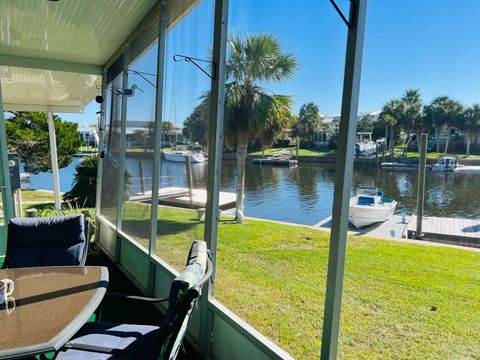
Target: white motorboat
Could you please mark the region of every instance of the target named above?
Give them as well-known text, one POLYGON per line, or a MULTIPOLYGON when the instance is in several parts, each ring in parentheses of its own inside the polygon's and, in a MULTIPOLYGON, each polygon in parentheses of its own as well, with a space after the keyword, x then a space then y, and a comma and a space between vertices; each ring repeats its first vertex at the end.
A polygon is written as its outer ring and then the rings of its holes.
POLYGON ((22 172, 20 174, 20 181, 23 182, 29 182, 30 180, 31 175, 30 173, 22 172))
POLYGON ((374 155, 376 151, 377 147, 377 146, 376 142, 372 141, 372 133, 370 132, 360 132, 358 133, 357 134, 357 140, 355 146, 355 152, 356 156, 369 157, 374 155))
POLYGON ((464 173, 475 173, 480 174, 480 166, 468 166, 459 164, 456 158, 452 157, 443 157, 437 161, 437 163, 432 166, 432 171, 437 172, 445 172, 452 171, 464 173))
POLYGON ((191 163, 202 163, 206 160, 202 153, 193 152, 189 151, 173 151, 171 152, 163 152, 165 159, 169 161, 176 162, 181 162, 183 163, 187 161, 187 157, 190 158, 191 163))
POLYGON ((441 157, 437 162, 437 163, 432 166, 432 172, 441 172, 454 171, 455 169, 458 165, 456 158, 452 157, 441 157))
POLYGON ((203 163, 205 160, 205 158, 201 151, 181 150, 180 151, 177 147, 177 150, 168 152, 164 151, 163 154, 166 160, 174 162, 179 162, 184 163, 188 160, 186 159, 189 158, 191 163, 203 163))
POLYGON ((377 189, 371 188, 361 188, 363 189, 358 189, 356 195, 350 199, 349 220, 356 228, 359 228, 379 222, 383 222, 389 219, 393 215, 398 201, 383 197, 383 192, 377 191, 377 189))

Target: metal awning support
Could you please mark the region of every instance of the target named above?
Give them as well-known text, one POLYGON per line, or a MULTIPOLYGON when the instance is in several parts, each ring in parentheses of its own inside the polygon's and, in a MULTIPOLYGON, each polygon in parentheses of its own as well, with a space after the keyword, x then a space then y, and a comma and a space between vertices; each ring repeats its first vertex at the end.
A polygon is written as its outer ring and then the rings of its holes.
POLYGON ((14 207, 9 173, 8 160, 8 156, 6 136, 5 121, 3 107, 2 93, 1 84, 1 78, 0 81, 0 190, 2 199, 3 209, 3 214, 5 225, 14 215, 14 207))
POLYGON ((51 158, 51 163, 53 180, 54 190, 54 197, 55 207, 57 211, 61 210, 60 188, 59 183, 59 174, 57 152, 56 137, 54 121, 53 120, 53 111, 47 111, 47 118, 49 134, 49 138, 51 158))
MULTIPOLYGON (((215 4, 212 71, 214 75, 211 82, 209 133, 207 191, 207 201, 206 206, 204 235, 208 248, 211 252, 213 268, 212 279, 215 279, 217 244, 219 213, 219 202, 221 166, 223 139, 224 98, 226 54, 229 0, 216 0, 215 4)), ((206 290, 200 300, 200 328, 199 346, 201 354, 206 357, 211 353, 213 326, 213 318, 208 301, 213 292, 213 281, 205 284, 206 290)))
POLYGON ((354 157, 354 149, 358 107, 366 15, 367 0, 351 0, 350 9, 350 18, 349 23, 354 25, 348 32, 342 101, 342 106, 339 133, 339 141, 337 153, 335 183, 330 241, 325 305, 324 314, 321 355, 321 360, 336 359, 341 308, 348 224, 348 220, 354 157))
MULTIPOLYGON (((149 247, 149 253, 150 257, 156 253, 156 241, 158 229, 157 227, 158 209, 158 195, 160 184, 160 175, 162 156, 161 152, 162 134, 162 125, 164 105, 164 90, 165 68, 166 41, 167 23, 167 17, 168 5, 166 0, 161 0, 159 8, 159 24, 157 44, 158 44, 157 61, 156 90, 155 113, 155 136, 154 151, 152 185, 151 212, 151 225, 149 247)), ((154 272, 150 271, 150 287, 153 282, 154 272)))

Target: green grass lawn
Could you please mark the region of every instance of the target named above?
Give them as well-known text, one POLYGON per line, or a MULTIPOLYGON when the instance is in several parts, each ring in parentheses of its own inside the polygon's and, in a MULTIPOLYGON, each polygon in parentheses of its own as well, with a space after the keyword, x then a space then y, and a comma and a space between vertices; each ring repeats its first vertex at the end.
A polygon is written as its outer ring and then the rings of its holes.
MULTIPOLYGON (((456 157, 461 160, 462 159, 473 159, 477 160, 480 159, 480 155, 474 154, 468 155, 468 156, 464 154, 449 154, 445 155, 444 153, 432 152, 427 152, 427 158, 432 159, 438 159, 444 156, 447 156, 456 157)), ((419 153, 417 152, 407 152, 407 157, 410 158, 415 158, 419 157, 419 153)), ((402 148, 396 147, 394 153, 395 156, 401 156, 403 153, 402 148)), ((386 156, 390 154, 386 153, 386 156)))
MULTIPOLYGON (((358 237, 349 237, 347 255, 339 347, 339 359, 479 359, 480 349, 480 253, 443 247, 413 245, 398 242, 358 237)), ((230 221, 221 221, 219 228, 217 271, 215 297, 249 323, 298 359, 318 359, 321 334, 328 250, 328 233, 313 229, 248 219, 242 226, 230 221)), ((178 269, 182 269, 191 240, 203 237, 204 224, 198 222, 194 211, 163 207, 159 207, 157 254, 178 269)), ((125 210, 124 221, 125 231, 146 246, 146 240, 142 235, 148 222, 146 205, 131 204, 125 210)))
MULTIPOLYGON (((336 152, 334 150, 304 149, 300 149, 299 151, 299 155, 302 156, 335 156, 336 152)), ((265 155, 272 155, 279 152, 280 151, 287 150, 291 150, 293 155, 295 156, 296 152, 296 148, 294 147, 285 147, 283 148, 274 148, 266 149, 264 152, 265 155)), ((255 151, 257 152, 249 153, 249 155, 262 155, 262 151, 255 151)))
POLYGON ((54 201, 54 193, 51 191, 36 190, 28 189, 22 189, 22 202, 41 202, 45 201, 52 202, 54 201))

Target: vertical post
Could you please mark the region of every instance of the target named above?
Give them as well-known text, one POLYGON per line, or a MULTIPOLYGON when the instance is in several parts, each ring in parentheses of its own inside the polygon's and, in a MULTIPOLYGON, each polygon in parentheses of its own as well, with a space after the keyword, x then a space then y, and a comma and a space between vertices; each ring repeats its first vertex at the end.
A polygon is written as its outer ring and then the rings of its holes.
MULTIPOLYGON (((155 254, 156 250, 157 224, 158 212, 158 197, 160 181, 161 163, 162 153, 161 155, 162 118, 163 120, 164 94, 165 64, 166 42, 167 20, 167 0, 161 0, 159 6, 159 17, 158 42, 157 65, 155 117, 155 133, 154 152, 151 205, 151 223, 149 247, 149 256, 155 254)), ((154 271, 150 271, 149 287, 153 287, 153 283, 154 271)))
POLYGON ((419 166, 417 188, 417 216, 416 233, 415 235, 417 239, 421 239, 423 237, 422 226, 424 207, 425 181, 426 160, 427 148, 427 142, 428 134, 420 134, 420 149, 419 166))
POLYGON ((365 23, 366 18, 367 0, 351 0, 349 21, 352 26, 348 30, 348 34, 345 65, 339 140, 336 163, 336 170, 329 254, 325 304, 321 353, 321 360, 336 359, 341 308, 341 300, 343 287, 344 267, 346 248, 346 241, 348 226, 349 204, 350 197, 354 157, 354 149, 360 84, 365 23))
POLYGON ((59 174, 57 152, 56 138, 55 127, 53 117, 53 112, 49 110, 47 113, 47 118, 49 133, 49 138, 51 157, 51 161, 52 173, 54 189, 54 197, 55 207, 57 211, 61 210, 60 190, 59 181, 59 174))
POLYGON ((145 194, 145 189, 144 174, 144 170, 143 161, 139 160, 141 161, 138 161, 139 171, 139 177, 141 192, 141 194, 145 194))
MULTIPOLYGON (((213 266, 212 278, 215 278, 219 209, 220 176, 221 172, 221 161, 223 142, 224 91, 225 81, 226 50, 227 38, 229 0, 215 0, 213 51, 213 76, 211 84, 209 134, 207 188, 207 197, 204 236, 211 253, 213 266)), ((199 341, 200 354, 206 357, 211 351, 213 320, 208 305, 209 298, 213 293, 213 281, 205 285, 205 292, 200 301, 200 321, 201 327, 199 341)))
POLYGON ((1 85, 1 78, 0 80, 0 189, 2 198, 4 217, 5 225, 14 215, 14 206, 11 188, 8 163, 8 155, 6 133, 4 113, 3 106, 3 101, 1 85))
MULTIPOLYGON (((97 176, 96 203, 95 201, 97 215, 101 213, 101 197, 103 178, 103 156, 105 155, 104 151, 105 145, 104 141, 106 121, 109 121, 106 118, 106 106, 105 102, 107 98, 108 94, 106 90, 107 73, 107 69, 104 67, 102 77, 102 95, 104 100, 101 104, 100 109, 101 111, 99 116, 98 129, 99 142, 98 146, 98 150, 99 156, 97 168, 97 176)), ((95 234, 98 240, 98 234, 95 234)))
MULTIPOLYGON (((116 226, 118 231, 122 230, 122 225, 125 185, 125 169, 126 147, 126 122, 128 97, 121 95, 121 120, 120 137, 119 160, 119 164, 117 202, 117 221, 116 226)), ((129 54, 129 44, 125 44, 123 55, 122 88, 128 88, 128 76, 129 54)), ((119 255, 120 247, 117 243, 117 261, 119 255)))
POLYGON ((192 169, 191 160, 190 156, 186 156, 186 163, 185 161, 186 167, 186 172, 188 188, 189 192, 190 201, 192 204, 193 198, 193 184, 192 169))

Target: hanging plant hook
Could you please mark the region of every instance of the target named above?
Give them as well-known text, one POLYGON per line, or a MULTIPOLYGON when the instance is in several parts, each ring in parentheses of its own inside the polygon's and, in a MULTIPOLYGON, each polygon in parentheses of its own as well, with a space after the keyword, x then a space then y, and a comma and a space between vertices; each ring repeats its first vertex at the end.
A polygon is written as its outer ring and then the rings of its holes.
POLYGON ((346 17, 335 1, 336 0, 330 0, 330 2, 333 6, 343 21, 347 26, 349 29, 353 29, 354 26, 346 17))
POLYGON ((202 62, 209 63, 213 65, 215 65, 215 63, 209 60, 202 59, 188 56, 179 54, 175 54, 172 59, 176 62, 182 61, 183 60, 191 63, 199 69, 210 78, 213 80, 214 78, 215 80, 215 66, 212 67, 212 74, 210 74, 201 66, 196 62, 202 62))

